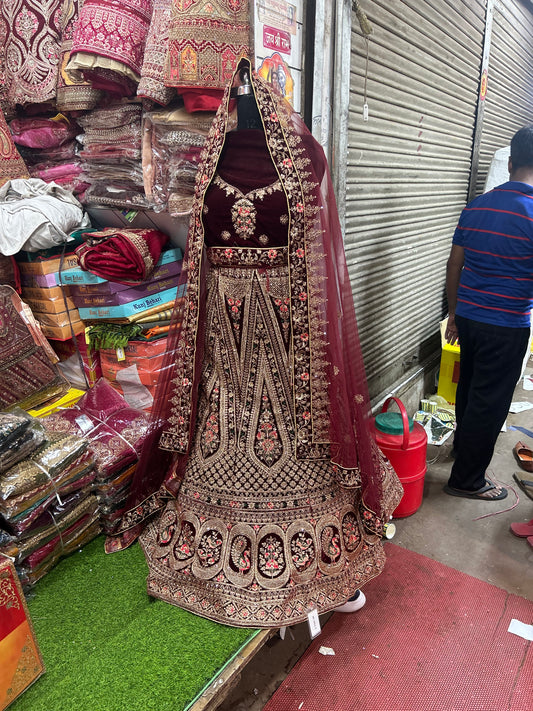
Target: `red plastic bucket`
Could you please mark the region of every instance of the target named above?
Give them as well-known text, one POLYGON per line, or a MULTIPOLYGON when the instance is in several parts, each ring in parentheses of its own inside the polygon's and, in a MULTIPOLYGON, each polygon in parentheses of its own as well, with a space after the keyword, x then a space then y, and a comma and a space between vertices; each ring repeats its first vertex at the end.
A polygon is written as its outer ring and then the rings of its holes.
POLYGON ((426 459, 427 445, 427 435, 423 427, 409 418, 402 402, 398 398, 390 397, 383 404, 381 413, 371 420, 371 427, 377 443, 383 454, 387 457, 398 476, 404 489, 404 494, 398 506, 393 513, 394 518, 406 517, 415 513, 421 505, 422 501, 425 474, 427 469, 426 459), (388 412, 388 407, 393 400, 401 412, 388 412))

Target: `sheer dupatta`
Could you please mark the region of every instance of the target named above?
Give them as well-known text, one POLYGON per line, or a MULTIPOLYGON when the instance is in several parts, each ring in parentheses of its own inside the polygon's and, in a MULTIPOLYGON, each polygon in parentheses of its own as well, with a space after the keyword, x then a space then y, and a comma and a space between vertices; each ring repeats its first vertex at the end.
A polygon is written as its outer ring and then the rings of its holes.
MULTIPOLYGON (((369 405, 364 367, 358 337, 352 293, 346 265, 342 236, 331 180, 323 150, 311 135, 302 120, 272 86, 254 74, 251 79, 253 91, 261 116, 270 154, 286 197, 289 215, 288 236, 292 333, 290 356, 296 438, 295 455, 298 459, 331 459, 340 485, 349 488, 361 488, 363 504, 372 529, 380 532, 382 490, 379 454, 368 430, 369 405)), ((178 492, 194 430, 197 394, 203 356, 207 271, 209 266, 205 256, 202 211, 206 192, 214 176, 223 147, 230 116, 230 90, 237 81, 238 69, 226 91, 204 147, 198 172, 182 276, 187 289, 186 296, 176 304, 163 370, 160 375, 153 411, 151 434, 143 449, 130 497, 130 509, 117 528, 118 539, 108 541, 108 550, 116 550, 129 544, 140 532, 144 518, 163 506, 164 500, 178 492)), ((265 250, 267 258, 277 258, 277 250, 265 250)), ((241 60, 239 67, 250 67, 248 60, 241 60)))

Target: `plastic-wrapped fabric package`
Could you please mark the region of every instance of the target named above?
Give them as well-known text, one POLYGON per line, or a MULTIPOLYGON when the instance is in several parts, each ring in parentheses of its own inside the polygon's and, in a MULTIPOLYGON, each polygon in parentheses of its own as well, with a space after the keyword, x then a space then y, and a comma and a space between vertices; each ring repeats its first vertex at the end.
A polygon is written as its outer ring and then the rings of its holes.
POLYGON ((22 538, 11 537, 10 541, 1 546, 0 551, 14 559, 18 565, 27 557, 42 548, 58 535, 62 534, 81 518, 89 515, 98 518, 98 502, 94 494, 89 494, 71 506, 59 516, 51 514, 50 509, 39 518, 47 520, 47 525, 41 527, 37 530, 22 538))
POLYGON ((7 413, 0 413, 0 475, 22 460, 30 456, 45 440, 44 430, 40 421, 36 418, 32 418, 21 410, 15 408, 17 415, 13 412, 7 413))
MULTIPOLYGON (((16 463, 0 475, 0 552, 13 558, 18 568, 23 565, 26 585, 30 585, 45 574, 60 558, 89 540, 100 532, 98 500, 94 494, 95 471, 93 454, 88 450, 88 440, 69 433, 54 433, 46 433, 45 441, 27 457, 16 463)), ((0 430, 3 434, 4 449, 7 453, 20 436, 37 431, 44 437, 44 429, 37 427, 37 419, 27 416, 18 419, 27 422, 26 430, 19 422, 18 433, 12 422, 10 432, 6 424, 2 429, 0 417, 0 430)))
POLYGON ((89 451, 94 458, 96 475, 95 484, 95 491, 101 507, 101 521, 105 531, 109 530, 117 512, 125 503, 140 451, 148 432, 149 418, 146 412, 128 406, 123 397, 112 388, 104 379, 100 379, 78 402, 74 407, 58 411, 42 421, 48 432, 66 432, 82 436, 89 441, 89 451))
POLYGON ((145 114, 143 120, 143 164, 144 186, 147 197, 152 201, 155 210, 165 210, 172 204, 175 210, 170 212, 175 216, 188 214, 192 205, 192 200, 197 169, 200 156, 213 116, 212 112, 198 112, 192 115, 183 109, 153 111, 145 114))
POLYGON ((46 513, 56 502, 64 503, 65 498, 77 492, 84 491, 88 495, 93 491, 95 478, 94 461, 90 457, 85 461, 85 466, 76 468, 75 476, 62 484, 56 486, 53 493, 33 504, 27 509, 7 520, 3 516, 1 522, 4 529, 13 535, 18 537, 22 537, 29 534, 29 532, 42 515, 46 513))
POLYGON ((84 515, 63 532, 57 535, 43 546, 26 557, 20 566, 16 566, 22 583, 26 587, 32 586, 56 565, 61 558, 84 546, 101 532, 98 511, 84 515))
POLYGON ((120 207, 149 207, 150 203, 147 199, 144 190, 141 161, 141 130, 142 106, 134 104, 117 104, 102 108, 98 108, 77 119, 85 131, 79 138, 83 145, 80 155, 84 169, 82 176, 89 185, 84 196, 84 202, 120 207))

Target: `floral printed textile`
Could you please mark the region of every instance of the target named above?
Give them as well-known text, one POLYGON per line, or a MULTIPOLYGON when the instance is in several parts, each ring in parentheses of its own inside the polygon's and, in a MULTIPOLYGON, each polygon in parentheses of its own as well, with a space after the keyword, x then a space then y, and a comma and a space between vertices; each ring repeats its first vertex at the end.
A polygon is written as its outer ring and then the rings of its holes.
POLYGON ((7 102, 9 106, 45 103, 55 100, 59 58, 59 54, 62 0, 10 0, 0 3, 0 15, 7 27, 7 35, 5 49, 5 92, 7 102))
POLYGON ((166 81, 167 86, 186 87, 198 87, 206 89, 222 89, 230 79, 241 56, 250 56, 250 0, 173 0, 169 34, 169 56, 166 81))
MULTIPOLYGON (((152 0, 123 0, 119 3, 114 0, 85 0, 75 27, 69 67, 76 67, 76 53, 92 55, 124 65, 123 73, 131 78, 140 79, 144 48, 152 12, 152 0)), ((111 66, 104 61, 95 65, 105 69, 111 66)), ((113 65, 114 70, 118 72, 118 67, 113 65)))

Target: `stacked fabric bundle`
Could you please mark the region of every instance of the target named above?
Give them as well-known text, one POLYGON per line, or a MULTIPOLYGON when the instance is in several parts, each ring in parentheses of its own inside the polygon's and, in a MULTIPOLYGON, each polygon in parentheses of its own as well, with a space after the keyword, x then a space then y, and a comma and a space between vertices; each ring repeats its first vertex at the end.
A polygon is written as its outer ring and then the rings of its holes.
POLYGON ((86 203, 119 207, 128 207, 143 208, 150 207, 144 192, 141 158, 141 130, 142 108, 139 104, 116 104, 108 107, 95 109, 77 120, 85 130, 82 137, 83 149, 80 153, 84 168, 84 177, 89 185, 84 197, 86 203))
POLYGON ((122 514, 141 447, 148 433, 148 416, 143 411, 129 407, 127 403, 105 380, 101 379, 78 402, 74 407, 56 412, 43 420, 44 428, 50 433, 68 433, 86 438, 89 443, 89 451, 94 458, 96 475, 95 484, 95 492, 100 503, 101 523, 106 533, 111 531, 114 523, 122 514))
POLYGON ((145 114, 143 126, 143 164, 144 186, 147 197, 152 201, 156 210, 166 210, 174 217, 190 214, 197 169, 201 151, 214 116, 212 112, 197 112, 191 115, 183 109, 153 111, 145 114))
POLYGON ((76 435, 57 433, 45 433, 40 421, 18 411, 13 413, 0 413, 0 551, 15 559, 19 574, 24 585, 32 585, 54 566, 60 558, 95 537, 101 531, 98 519, 98 502, 92 491, 95 476, 93 455, 89 452, 87 440, 76 435))
POLYGON ((53 182, 72 192, 77 195, 82 195, 88 186, 82 179, 82 165, 78 154, 80 145, 76 139, 81 130, 74 120, 69 120, 61 115, 53 117, 30 117, 13 119, 10 123, 10 129, 15 143, 18 147, 32 177, 40 179, 47 183, 53 182))

